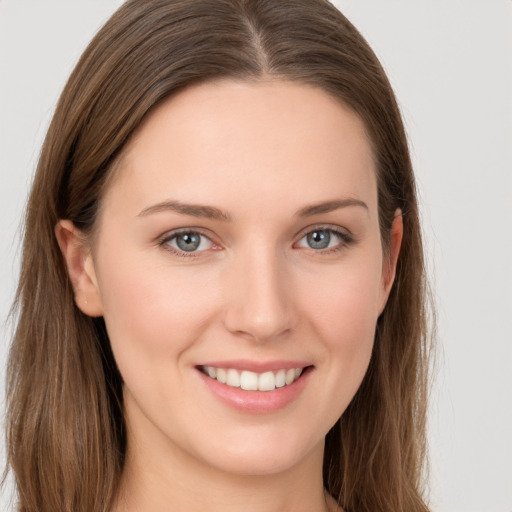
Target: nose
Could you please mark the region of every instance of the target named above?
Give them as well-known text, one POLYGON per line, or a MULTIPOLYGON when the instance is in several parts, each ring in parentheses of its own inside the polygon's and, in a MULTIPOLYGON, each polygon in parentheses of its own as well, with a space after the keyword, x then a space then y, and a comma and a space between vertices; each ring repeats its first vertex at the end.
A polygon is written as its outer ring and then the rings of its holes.
POLYGON ((261 250, 248 256, 241 256, 229 269, 225 281, 227 299, 224 320, 226 329, 232 333, 255 341, 266 341, 280 338, 287 335, 295 328, 298 316, 296 312, 290 273, 286 268, 285 264, 274 251, 261 250))

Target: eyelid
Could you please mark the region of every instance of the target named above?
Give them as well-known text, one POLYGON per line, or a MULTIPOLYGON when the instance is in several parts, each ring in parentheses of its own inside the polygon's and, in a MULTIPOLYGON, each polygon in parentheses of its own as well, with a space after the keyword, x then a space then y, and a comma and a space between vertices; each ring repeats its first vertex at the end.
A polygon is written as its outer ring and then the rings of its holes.
POLYGON ((316 230, 324 230, 333 232, 345 238, 355 239, 355 238, 351 231, 346 228, 342 227, 338 225, 328 224, 313 224, 301 229, 295 236, 295 238, 300 239, 306 235, 316 230))

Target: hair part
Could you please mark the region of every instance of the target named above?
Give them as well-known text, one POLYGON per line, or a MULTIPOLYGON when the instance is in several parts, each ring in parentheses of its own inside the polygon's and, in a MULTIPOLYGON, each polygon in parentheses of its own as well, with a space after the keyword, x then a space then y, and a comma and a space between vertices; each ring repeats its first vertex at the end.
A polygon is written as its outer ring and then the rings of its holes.
POLYGON ((427 292, 415 184, 403 125, 394 94, 379 61, 357 30, 327 0, 129 0, 114 14, 85 50, 61 95, 42 150, 27 209, 21 273, 15 304, 19 317, 8 366, 8 462, 13 471, 19 493, 20 512, 108 511, 114 501, 124 462, 126 437, 123 415, 122 380, 113 357, 103 319, 86 317, 75 305, 71 284, 54 233, 56 223, 67 218, 86 234, 93 236, 102 196, 115 173, 124 148, 145 117, 166 98, 191 85, 217 79, 293 81, 321 88, 357 113, 364 122, 375 158, 381 237, 386 249, 395 212, 401 208, 404 219, 404 235, 393 288, 377 326, 375 344, 368 372, 350 406, 327 435, 324 462, 324 482, 327 490, 347 512, 425 512, 427 508, 422 497, 422 474, 425 458, 425 431, 430 339, 427 332, 427 292))

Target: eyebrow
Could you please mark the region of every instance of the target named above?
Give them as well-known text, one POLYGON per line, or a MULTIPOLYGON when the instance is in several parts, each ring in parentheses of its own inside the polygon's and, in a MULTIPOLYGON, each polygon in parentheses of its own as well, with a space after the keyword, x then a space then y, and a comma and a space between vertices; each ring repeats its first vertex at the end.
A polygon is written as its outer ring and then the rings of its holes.
MULTIPOLYGON (((142 210, 137 216, 144 217, 151 214, 169 211, 200 218, 206 218, 225 222, 229 222, 233 219, 230 214, 216 207, 204 205, 185 203, 174 200, 167 200, 162 202, 148 207, 142 210)), ((336 200, 329 201, 307 206, 300 209, 295 215, 299 217, 307 217, 330 212, 346 207, 357 206, 369 210, 367 204, 360 200, 351 198, 336 200)))
POLYGON ((205 218, 227 222, 231 221, 231 216, 226 212, 218 208, 211 206, 193 204, 172 200, 169 200, 150 206, 142 210, 137 216, 144 217, 154 213, 158 213, 168 211, 173 211, 178 213, 196 217, 205 218))
POLYGON ((301 209, 297 212, 297 216, 302 217, 307 217, 330 212, 343 208, 347 207, 356 206, 361 207, 369 211, 369 209, 366 203, 358 199, 350 198, 345 199, 328 201, 305 207, 301 209))

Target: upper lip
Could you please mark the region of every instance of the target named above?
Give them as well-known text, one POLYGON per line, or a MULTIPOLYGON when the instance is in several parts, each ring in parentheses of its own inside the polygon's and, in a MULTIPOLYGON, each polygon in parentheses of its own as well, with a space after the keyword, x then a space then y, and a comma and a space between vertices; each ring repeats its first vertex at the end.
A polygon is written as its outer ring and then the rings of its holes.
POLYGON ((235 369, 241 371, 245 370, 257 373, 261 373, 269 371, 277 371, 283 369, 287 369, 304 368, 311 365, 311 362, 305 361, 278 360, 268 361, 258 361, 246 359, 239 359, 235 360, 231 360, 213 361, 205 362, 199 365, 201 367, 207 366, 216 368, 231 369, 235 369))

